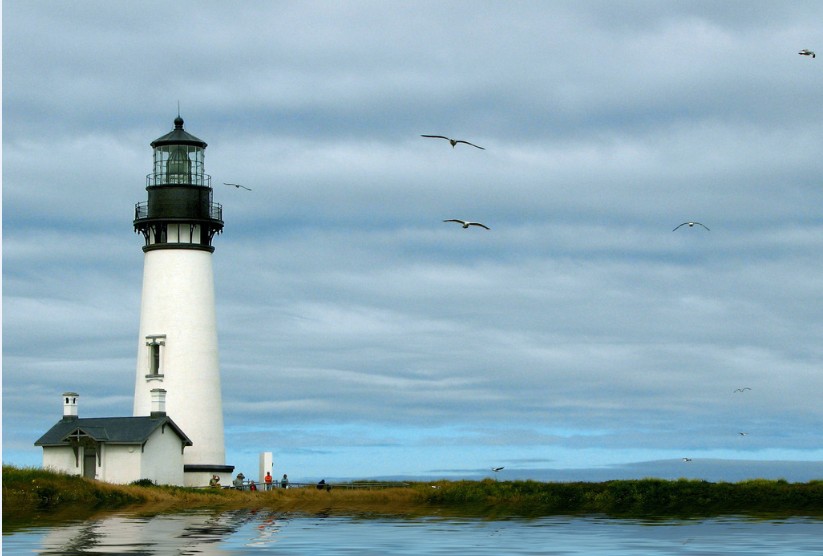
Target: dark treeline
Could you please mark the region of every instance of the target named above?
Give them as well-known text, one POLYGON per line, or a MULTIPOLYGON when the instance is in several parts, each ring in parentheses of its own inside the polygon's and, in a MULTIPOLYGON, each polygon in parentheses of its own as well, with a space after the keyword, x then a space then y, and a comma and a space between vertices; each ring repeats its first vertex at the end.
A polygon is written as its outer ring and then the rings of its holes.
POLYGON ((715 483, 697 480, 679 480, 644 479, 640 480, 619 480, 596 483, 583 482, 561 483, 526 481, 498 482, 487 480, 478 482, 464 481, 438 483, 426 499, 434 505, 486 508, 497 513, 509 513, 517 515, 540 515, 594 513, 615 515, 678 516, 704 516, 720 514, 750 514, 777 513, 789 515, 823 515, 823 480, 806 483, 791 483, 781 480, 752 480, 735 483, 715 483))

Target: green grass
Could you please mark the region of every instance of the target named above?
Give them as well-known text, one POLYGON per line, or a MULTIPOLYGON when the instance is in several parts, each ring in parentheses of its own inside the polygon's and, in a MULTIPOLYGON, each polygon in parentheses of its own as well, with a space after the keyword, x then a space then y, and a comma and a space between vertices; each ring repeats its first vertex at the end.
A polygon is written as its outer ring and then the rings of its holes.
POLYGON ((18 468, 3 465, 3 483, 2 488, 4 513, 8 510, 34 509, 39 510, 49 509, 65 505, 81 505, 93 507, 103 506, 114 507, 141 502, 140 498, 129 493, 126 489, 110 488, 104 484, 98 484, 75 476, 47 471, 37 468, 18 468))
MULTIPOLYGON (((279 489, 254 492, 225 489, 201 489, 152 485, 145 481, 131 485, 115 485, 35 468, 19 468, 3 465, 3 524, 71 513, 76 518, 95 512, 137 507, 144 512, 178 511, 189 508, 266 508, 287 512, 374 513, 400 515, 459 515, 484 517, 598 514, 638 517, 698 517, 727 514, 750 515, 798 515, 823 516, 823 481, 789 483, 785 481, 755 480, 733 483, 716 483, 682 479, 674 481, 654 479, 612 481, 597 483, 549 483, 533 481, 441 481, 429 483, 390 484, 368 483, 371 488, 334 488, 329 492, 312 488, 279 489)), ((344 486, 357 487, 357 481, 344 486)))
POLYGON ((703 481, 682 479, 674 481, 654 479, 611 481, 600 483, 547 483, 532 481, 496 482, 491 480, 442 483, 428 497, 428 502, 434 505, 472 507, 489 511, 522 515, 543 515, 592 513, 641 516, 702 516, 722 514, 748 514, 781 513, 788 515, 823 515, 823 480, 806 483, 789 483, 785 481, 753 480, 736 483, 714 483, 703 481))
POLYGON ((116 485, 38 468, 19 468, 3 464, 2 473, 2 496, 3 524, 23 521, 59 514, 65 514, 74 517, 88 516, 100 511, 136 506, 149 506, 159 509, 179 509, 193 507, 216 507, 244 502, 237 496, 243 493, 230 490, 206 490, 167 486, 116 485))

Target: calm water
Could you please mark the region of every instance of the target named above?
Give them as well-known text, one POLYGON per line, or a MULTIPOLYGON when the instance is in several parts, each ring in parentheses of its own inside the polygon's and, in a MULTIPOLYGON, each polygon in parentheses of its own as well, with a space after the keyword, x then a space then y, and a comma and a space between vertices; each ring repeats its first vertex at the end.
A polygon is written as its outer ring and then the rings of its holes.
POLYGON ((243 510, 219 513, 197 512, 151 516, 117 514, 98 519, 46 527, 33 527, 3 535, 3 554, 50 554, 230 555, 268 554, 289 555, 478 555, 576 555, 633 556, 683 554, 696 555, 823 555, 823 521, 809 518, 763 519, 728 517, 706 519, 645 521, 590 517, 559 517, 493 520, 430 517, 416 518, 314 516, 243 510))

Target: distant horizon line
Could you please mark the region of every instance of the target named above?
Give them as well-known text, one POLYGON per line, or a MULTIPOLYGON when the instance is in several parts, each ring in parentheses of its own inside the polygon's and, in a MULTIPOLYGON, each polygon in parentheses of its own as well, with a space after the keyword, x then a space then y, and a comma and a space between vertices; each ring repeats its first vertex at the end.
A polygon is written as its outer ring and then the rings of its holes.
POLYGON ((570 482, 602 482, 612 480, 640 480, 645 479, 676 480, 683 479, 716 482, 739 482, 749 480, 783 480, 803 483, 823 479, 823 460, 751 460, 696 457, 687 463, 679 459, 649 460, 618 464, 610 464, 599 467, 565 468, 517 468, 507 464, 506 469, 497 474, 488 469, 436 469, 421 473, 377 474, 368 476, 350 477, 309 476, 297 482, 315 482, 321 480, 341 482, 354 481, 403 481, 420 482, 494 479, 502 481, 519 480, 570 482))

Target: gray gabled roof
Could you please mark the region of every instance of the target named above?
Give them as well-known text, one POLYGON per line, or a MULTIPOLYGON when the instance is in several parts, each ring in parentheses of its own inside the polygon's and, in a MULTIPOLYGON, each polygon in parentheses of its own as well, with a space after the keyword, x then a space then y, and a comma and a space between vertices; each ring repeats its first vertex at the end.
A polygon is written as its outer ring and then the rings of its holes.
POLYGON ((78 431, 96 441, 112 444, 143 444, 157 428, 168 426, 182 439, 185 446, 192 446, 192 442, 174 422, 169 416, 163 416, 92 418, 83 418, 63 419, 57 423, 39 439, 35 442, 35 446, 61 446, 70 444, 68 438, 78 431))

